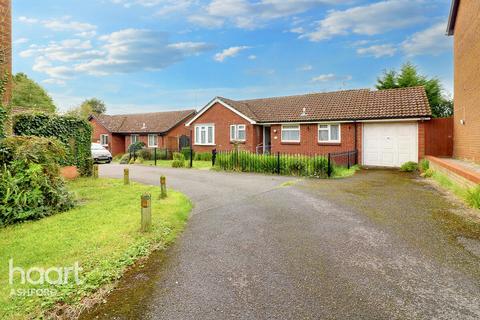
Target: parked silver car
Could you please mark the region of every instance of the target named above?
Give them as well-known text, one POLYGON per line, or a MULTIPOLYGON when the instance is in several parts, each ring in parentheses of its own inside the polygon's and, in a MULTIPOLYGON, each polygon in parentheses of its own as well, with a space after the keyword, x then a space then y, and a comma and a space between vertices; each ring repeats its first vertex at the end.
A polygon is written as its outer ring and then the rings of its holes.
POLYGON ((100 144, 96 143, 92 143, 91 146, 91 150, 92 156, 94 163, 98 163, 102 162, 109 163, 112 161, 112 156, 110 152, 104 147, 100 144))

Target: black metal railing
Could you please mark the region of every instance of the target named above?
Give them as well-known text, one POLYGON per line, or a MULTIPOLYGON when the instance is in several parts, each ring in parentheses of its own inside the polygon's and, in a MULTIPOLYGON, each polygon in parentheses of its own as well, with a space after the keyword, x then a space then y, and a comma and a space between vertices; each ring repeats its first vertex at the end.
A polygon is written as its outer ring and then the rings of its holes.
POLYGON ((224 170, 231 171, 265 173, 283 175, 288 175, 314 177, 330 177, 341 168, 349 168, 357 163, 357 151, 353 150, 344 152, 321 154, 291 154, 278 152, 273 154, 259 154, 246 151, 235 150, 233 151, 221 151, 213 150, 212 155, 212 165, 224 170))

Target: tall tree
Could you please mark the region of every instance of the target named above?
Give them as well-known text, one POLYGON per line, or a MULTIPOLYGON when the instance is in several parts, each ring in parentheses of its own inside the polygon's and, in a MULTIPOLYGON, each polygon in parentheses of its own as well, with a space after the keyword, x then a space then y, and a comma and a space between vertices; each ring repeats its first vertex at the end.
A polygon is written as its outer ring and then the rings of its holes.
POLYGON ((432 117, 448 117, 453 115, 453 101, 442 94, 443 90, 442 86, 438 78, 429 78, 426 76, 419 74, 416 66, 409 62, 406 62, 401 68, 400 72, 396 72, 395 70, 386 70, 381 77, 377 78, 376 88, 380 90, 385 89, 420 86, 424 86, 432 111, 432 117))
POLYGON ((80 106, 73 108, 66 112, 66 115, 72 116, 80 118, 87 119, 91 115, 97 115, 106 113, 106 108, 105 103, 101 100, 96 98, 86 99, 86 100, 82 102, 80 106))
POLYGON ((40 85, 23 73, 17 73, 13 78, 13 91, 11 104, 15 107, 16 106, 38 111, 40 111, 52 113, 56 111, 56 108, 51 97, 48 94, 40 85))

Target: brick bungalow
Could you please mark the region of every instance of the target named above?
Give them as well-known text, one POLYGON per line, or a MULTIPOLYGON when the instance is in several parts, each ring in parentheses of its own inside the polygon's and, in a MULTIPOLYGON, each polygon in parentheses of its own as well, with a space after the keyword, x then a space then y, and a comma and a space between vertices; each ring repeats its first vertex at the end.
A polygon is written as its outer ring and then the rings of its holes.
POLYGON ((480 42, 479 38, 480 30, 480 1, 453 0, 450 13, 447 29, 447 34, 454 36, 454 135, 453 155, 455 158, 472 160, 480 164, 480 108, 479 104, 480 98, 480 42))
POLYGON ((424 122, 430 119, 431 111, 425 91, 423 87, 406 88, 375 91, 364 89, 281 97, 237 101, 221 97, 217 97, 197 113, 186 125, 193 129, 193 147, 196 152, 209 152, 213 149, 220 151, 231 150, 236 143, 244 150, 260 153, 264 152, 298 154, 322 154, 354 150, 358 150, 358 162, 364 165, 397 167, 408 161, 417 161, 424 156, 425 149, 424 130, 424 122))
POLYGON ((117 115, 106 115, 90 116, 89 120, 93 127, 92 142, 96 142, 101 144, 108 148, 114 156, 120 154, 125 153, 132 142, 140 141, 145 143, 148 148, 166 148, 170 150, 178 150, 181 144, 180 139, 189 141, 190 135, 190 130, 185 127, 185 122, 195 115, 196 110, 183 110, 181 111, 159 112, 152 113, 117 115))

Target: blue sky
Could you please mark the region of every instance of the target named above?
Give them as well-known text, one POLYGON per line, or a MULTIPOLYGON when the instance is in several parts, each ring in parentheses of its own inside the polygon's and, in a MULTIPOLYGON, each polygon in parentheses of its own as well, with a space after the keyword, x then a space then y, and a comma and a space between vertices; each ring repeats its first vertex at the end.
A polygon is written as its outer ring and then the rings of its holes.
POLYGON ((74 107, 86 98, 97 97, 104 100, 110 114, 158 111, 182 108, 201 107, 216 96, 240 99, 297 94, 355 88, 373 88, 376 78, 384 69, 397 68, 406 61, 414 62, 424 74, 441 78, 447 93, 451 94, 453 84, 452 39, 445 36, 445 28, 451 1, 403 0, 371 1, 351 0, 70 0, 13 0, 14 72, 24 72, 43 85, 48 91, 61 111, 74 107))

